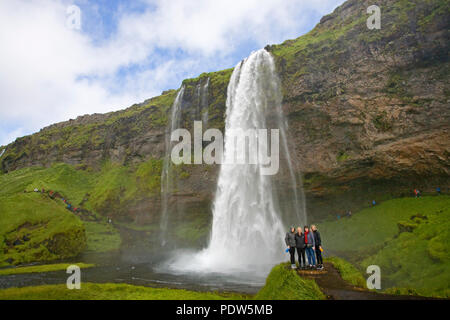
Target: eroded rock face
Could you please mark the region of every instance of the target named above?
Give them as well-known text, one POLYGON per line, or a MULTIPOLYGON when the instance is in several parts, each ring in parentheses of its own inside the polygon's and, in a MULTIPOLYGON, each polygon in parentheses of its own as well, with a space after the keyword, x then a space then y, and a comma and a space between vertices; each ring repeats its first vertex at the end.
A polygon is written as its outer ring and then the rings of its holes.
MULTIPOLYGON (((382 14, 382 30, 368 30, 366 25, 368 1, 349 0, 326 17, 307 35, 281 44, 265 47, 274 55, 283 87, 283 110, 288 118, 291 147, 298 161, 298 174, 303 175, 309 215, 321 217, 344 210, 355 210, 369 203, 374 198, 406 194, 415 187, 425 189, 437 186, 448 187, 450 171, 450 135, 449 130, 450 116, 448 44, 449 8, 447 1, 378 1, 382 14)), ((100 115, 83 116, 73 120, 48 127, 33 135, 18 139, 7 147, 0 159, 2 171, 6 172, 32 165, 47 166, 55 162, 65 162, 76 166, 98 168, 105 159, 127 165, 137 164, 150 158, 160 159, 164 156, 165 130, 176 91, 173 90, 122 111, 100 115)), ((200 117, 207 120, 207 127, 223 128, 227 84, 232 69, 184 80, 185 92, 182 125, 191 129, 194 120, 200 117), (197 86, 204 83, 210 77, 206 107, 198 108, 197 86)), ((196 165, 185 167, 188 174, 179 184, 176 200, 194 209, 198 203, 210 203, 214 194, 218 168, 196 165)), ((152 196, 127 211, 137 220, 154 221, 160 209, 160 196, 152 196), (149 210, 156 216, 148 215, 149 210)))

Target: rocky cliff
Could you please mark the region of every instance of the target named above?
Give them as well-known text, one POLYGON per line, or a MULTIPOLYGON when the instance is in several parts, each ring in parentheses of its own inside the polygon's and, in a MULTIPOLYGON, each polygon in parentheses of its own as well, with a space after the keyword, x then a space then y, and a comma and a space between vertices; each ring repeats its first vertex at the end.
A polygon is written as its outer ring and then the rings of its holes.
MULTIPOLYGON (((265 47, 274 55, 283 86, 283 109, 288 118, 291 147, 297 159, 297 174, 303 176, 309 216, 321 217, 341 211, 361 207, 373 199, 387 198, 408 192, 415 187, 430 189, 435 186, 448 187, 450 171, 450 135, 449 58, 449 2, 442 0, 380 0, 376 3, 381 9, 381 29, 368 30, 366 23, 369 14, 365 11, 373 2, 349 0, 321 20, 312 31, 296 39, 265 47)), ((89 170, 93 172, 107 172, 105 164, 127 168, 124 174, 137 184, 145 163, 163 160, 165 147, 165 138, 171 106, 179 90, 170 90, 156 97, 117 112, 82 116, 76 119, 50 126, 35 134, 18 139, 6 147, 0 147, 1 170, 5 173, 29 166, 49 166, 60 161, 72 165, 78 170, 89 170)), ((207 127, 223 128, 227 86, 232 69, 200 75, 199 78, 183 80, 184 92, 180 117, 184 127, 191 128, 194 119, 202 119, 207 127), (207 95, 199 95, 199 90, 208 81, 207 95)), ((184 218, 194 220, 209 213, 217 175, 217 167, 184 165, 180 170, 179 185, 171 200, 184 205, 188 214, 184 218)), ((130 202, 122 202, 117 195, 128 192, 118 183, 116 195, 102 194, 103 204, 96 203, 91 206, 100 213, 111 214, 112 209, 124 217, 142 217, 146 221, 155 221, 160 211, 160 186, 158 181, 150 187, 137 187, 136 197, 129 193, 130 202)), ((146 172, 156 177, 160 176, 160 165, 146 172)))

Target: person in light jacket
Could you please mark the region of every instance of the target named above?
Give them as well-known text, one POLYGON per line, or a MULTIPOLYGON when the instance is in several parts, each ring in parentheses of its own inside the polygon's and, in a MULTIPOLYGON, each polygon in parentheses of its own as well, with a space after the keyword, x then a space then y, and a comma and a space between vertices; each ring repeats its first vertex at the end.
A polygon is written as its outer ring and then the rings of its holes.
POLYGON ((307 259, 308 259, 309 268, 314 268, 316 264, 315 253, 314 254, 315 248, 315 241, 314 237, 313 232, 310 231, 308 226, 305 226, 304 229, 305 238, 306 250, 307 259))
POLYGON ((295 259, 295 250, 296 246, 295 237, 295 229, 293 226, 290 228, 290 232, 287 232, 285 238, 285 242, 289 250, 290 256, 291 268, 294 269, 296 268, 295 259))

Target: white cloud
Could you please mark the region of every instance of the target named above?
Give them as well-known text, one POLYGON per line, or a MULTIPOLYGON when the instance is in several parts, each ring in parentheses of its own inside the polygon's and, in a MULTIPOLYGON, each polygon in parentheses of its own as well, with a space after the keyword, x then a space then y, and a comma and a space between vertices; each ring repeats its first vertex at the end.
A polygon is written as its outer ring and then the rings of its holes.
MULTIPOLYGON (((66 27, 66 7, 72 3, 65 0, 0 1, 0 137, 0 145, 8 143, 18 136, 33 132, 46 125, 87 113, 104 112, 120 109, 160 93, 163 89, 178 87, 183 77, 196 75, 204 71, 233 66, 240 58, 242 48, 257 47, 295 37, 305 32, 310 22, 310 13, 327 13, 344 0, 319 0, 313 1, 291 0, 199 0, 195 1, 175 0, 142 1, 148 4, 148 9, 141 12, 129 11, 123 8, 117 12, 118 25, 116 31, 99 44, 93 41, 93 36, 86 33, 71 30, 66 27), (118 72, 131 66, 134 68, 122 74, 118 72)), ((98 9, 95 4, 93 9, 98 14, 98 9)))

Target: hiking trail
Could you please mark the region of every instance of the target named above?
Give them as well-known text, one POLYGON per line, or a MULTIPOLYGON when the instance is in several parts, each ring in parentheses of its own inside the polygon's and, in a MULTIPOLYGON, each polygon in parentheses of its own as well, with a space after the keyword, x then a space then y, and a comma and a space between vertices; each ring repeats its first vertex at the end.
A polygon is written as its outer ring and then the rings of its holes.
POLYGON ((343 280, 338 270, 329 262, 324 262, 324 269, 320 271, 316 270, 297 270, 298 275, 304 278, 315 280, 315 281, 321 290, 326 296, 328 300, 416 300, 433 299, 428 297, 401 295, 393 295, 371 291, 370 290, 356 287, 343 280))

